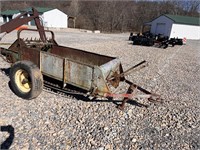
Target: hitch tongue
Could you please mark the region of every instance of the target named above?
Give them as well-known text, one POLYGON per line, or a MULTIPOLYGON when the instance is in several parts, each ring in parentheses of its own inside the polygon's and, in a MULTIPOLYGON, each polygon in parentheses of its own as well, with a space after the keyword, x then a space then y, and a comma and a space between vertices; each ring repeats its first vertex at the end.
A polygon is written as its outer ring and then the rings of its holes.
POLYGON ((137 71, 147 66, 148 66, 148 62, 146 62, 145 60, 132 67, 123 72, 124 73, 119 74, 120 77, 126 76, 127 75, 134 71, 137 71))
POLYGON ((148 66, 148 62, 146 62, 145 60, 132 67, 128 69, 120 74, 118 74, 114 76, 112 76, 106 80, 114 80, 112 79, 123 77, 128 75, 134 71, 137 71, 147 66, 148 66))

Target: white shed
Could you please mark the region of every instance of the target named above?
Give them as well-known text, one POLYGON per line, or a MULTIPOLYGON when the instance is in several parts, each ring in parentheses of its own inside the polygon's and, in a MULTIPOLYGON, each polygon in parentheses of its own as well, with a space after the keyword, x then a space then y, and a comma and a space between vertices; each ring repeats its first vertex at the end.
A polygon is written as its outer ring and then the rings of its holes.
MULTIPOLYGON (((45 27, 62 28, 67 28, 68 26, 68 18, 67 14, 66 14, 61 11, 57 9, 49 8, 39 7, 35 7, 35 8, 39 13, 40 17, 42 18, 43 24, 45 27)), ((8 10, 1 12, 0 13, 0 23, 2 24, 8 22, 12 19, 16 17, 16 16, 25 12, 29 12, 28 16, 31 15, 32 9, 33 8, 26 8, 28 9, 18 10, 8 10)), ((33 25, 34 27, 35 23, 33 19, 32 21, 27 24, 29 25, 33 25)))
POLYGON ((162 15, 148 23, 146 23, 151 25, 151 33, 156 34, 162 34, 171 38, 178 37, 178 38, 195 39, 200 39, 200 19, 196 17, 181 16, 175 15, 162 15))
POLYGON ((68 26, 68 16, 64 13, 61 11, 57 9, 52 9, 52 10, 45 12, 44 12, 42 16, 45 28, 46 27, 54 27, 63 28, 67 28, 68 26))
MULTIPOLYGON (((49 8, 43 7, 33 7, 39 12, 41 19, 42 17, 43 24, 45 27, 62 28, 67 28, 68 26, 68 18, 67 14, 64 13, 58 9, 49 8)), ((21 13, 26 12, 31 12, 32 8, 28 8, 20 11, 21 13)), ((34 21, 32 21, 28 24, 31 25, 35 25, 34 21)))

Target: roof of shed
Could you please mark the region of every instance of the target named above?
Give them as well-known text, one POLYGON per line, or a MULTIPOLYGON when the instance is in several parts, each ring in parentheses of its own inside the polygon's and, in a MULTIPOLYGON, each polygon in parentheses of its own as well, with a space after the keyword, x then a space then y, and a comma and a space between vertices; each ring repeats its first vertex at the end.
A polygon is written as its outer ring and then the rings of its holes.
POLYGON ((182 24, 195 25, 200 25, 200 18, 196 17, 192 17, 186 16, 175 15, 165 14, 164 16, 168 17, 169 18, 175 22, 176 23, 182 24))
MULTIPOLYGON (((27 12, 32 11, 32 7, 30 7, 25 9, 19 10, 8 10, 1 12, 0 11, 0 15, 6 15, 7 16, 16 14, 22 12, 27 12)), ((43 13, 48 11, 53 10, 53 8, 41 7, 34 7, 39 13, 43 13)))
MULTIPOLYGON (((53 8, 43 7, 34 7, 39 13, 43 13, 48 11, 53 10, 53 8)), ((32 7, 27 8, 19 11, 21 11, 25 12, 32 11, 32 7)))
POLYGON ((8 15, 6 16, 13 15, 21 12, 18 10, 5 10, 7 11, 0 12, 1 15, 8 15))

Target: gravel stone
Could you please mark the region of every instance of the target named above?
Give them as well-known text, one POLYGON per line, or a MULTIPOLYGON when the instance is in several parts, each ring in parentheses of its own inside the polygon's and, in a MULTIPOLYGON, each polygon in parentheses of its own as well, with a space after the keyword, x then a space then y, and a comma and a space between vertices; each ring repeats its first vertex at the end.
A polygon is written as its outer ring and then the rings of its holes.
MULTIPOLYGON (((152 103, 144 99, 134 99, 139 102, 148 105, 147 108, 135 106, 132 100, 128 102, 124 111, 117 110, 115 103, 100 99, 97 102, 92 100, 88 102, 83 99, 69 96, 64 97, 44 90, 38 98, 28 101, 17 97, 11 90, 9 86, 9 76, 8 78, 10 64, 6 63, 0 56, 0 127, 11 125, 14 129, 15 136, 10 149, 44 149, 48 150, 53 149, 81 150, 90 149, 122 150, 123 149, 152 149, 169 150, 173 149, 198 150, 200 149, 200 76, 200 42, 193 40, 187 40, 187 44, 182 46, 169 47, 166 49, 161 49, 153 47, 133 46, 131 41, 127 40, 130 33, 114 34, 101 34, 85 33, 78 31, 68 29, 65 31, 55 31, 56 41, 61 45, 72 47, 104 55, 119 57, 122 63, 123 69, 125 70, 144 60, 149 61, 149 66, 128 76, 127 79, 153 92, 160 94, 164 103, 152 103)), ((1 43, 12 43, 16 38, 17 33, 15 31, 5 36, 1 43)), ((0 132, 0 142, 5 141, 8 136, 8 132, 0 132)), ((35 37, 35 33, 29 33, 25 31, 23 37, 35 37)), ((121 92, 126 91, 126 86, 122 83, 121 92)))

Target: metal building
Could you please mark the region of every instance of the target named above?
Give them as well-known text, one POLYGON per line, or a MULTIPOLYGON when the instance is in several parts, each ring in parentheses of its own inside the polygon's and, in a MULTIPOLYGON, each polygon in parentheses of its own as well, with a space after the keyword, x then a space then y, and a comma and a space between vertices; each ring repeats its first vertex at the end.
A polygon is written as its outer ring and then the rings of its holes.
POLYGON ((162 15, 149 22, 150 23, 146 23, 151 26, 151 33, 156 34, 162 34, 171 38, 178 37, 178 38, 195 39, 195 40, 200 39, 200 18, 194 17, 183 16, 173 15, 162 15))

